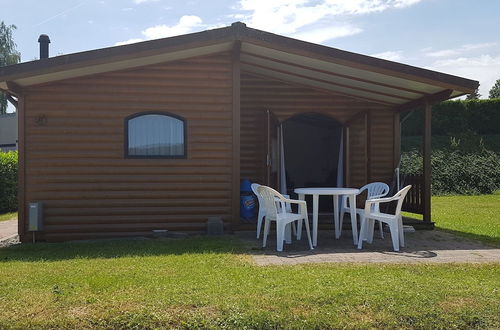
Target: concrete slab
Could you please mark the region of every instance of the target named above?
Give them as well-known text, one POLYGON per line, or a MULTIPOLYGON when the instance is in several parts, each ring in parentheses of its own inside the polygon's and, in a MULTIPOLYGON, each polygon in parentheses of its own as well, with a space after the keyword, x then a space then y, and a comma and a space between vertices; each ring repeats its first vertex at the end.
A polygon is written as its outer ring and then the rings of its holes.
POLYGON ((340 239, 336 241, 333 231, 320 231, 318 239, 318 247, 311 251, 307 244, 307 239, 303 237, 301 241, 293 241, 291 245, 286 244, 283 252, 276 252, 276 243, 274 235, 270 235, 267 247, 262 249, 262 240, 256 241, 254 232, 240 232, 236 234, 248 248, 256 264, 264 266, 271 265, 290 265, 306 263, 500 263, 500 248, 457 236, 450 233, 437 230, 429 231, 418 231, 411 233, 405 233, 406 247, 399 252, 393 252, 390 234, 386 234, 384 239, 379 238, 377 231, 372 244, 363 243, 363 250, 359 250, 353 245, 351 231, 344 231, 340 239))
POLYGON ((0 240, 12 237, 13 236, 17 235, 18 226, 18 222, 16 218, 15 220, 1 221, 0 222, 0 240))

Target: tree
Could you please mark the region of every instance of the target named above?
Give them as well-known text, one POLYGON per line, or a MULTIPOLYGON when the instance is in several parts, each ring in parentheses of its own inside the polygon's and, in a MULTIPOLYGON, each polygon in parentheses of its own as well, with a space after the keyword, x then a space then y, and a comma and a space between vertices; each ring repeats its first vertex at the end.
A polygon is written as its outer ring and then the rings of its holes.
POLYGON ((480 98, 481 97, 481 93, 480 95, 478 88, 472 93, 467 95, 466 100, 476 100, 480 98))
POLYGON ((500 98, 500 79, 498 79, 494 85, 492 87, 489 92, 489 98, 491 99, 496 98, 500 98))
MULTIPOLYGON (((0 67, 19 63, 20 59, 20 53, 16 49, 16 45, 13 39, 13 32, 16 28, 16 25, 6 25, 2 20, 0 23, 0 67)), ((5 113, 7 108, 7 99, 6 94, 0 91, 0 114, 5 113)))

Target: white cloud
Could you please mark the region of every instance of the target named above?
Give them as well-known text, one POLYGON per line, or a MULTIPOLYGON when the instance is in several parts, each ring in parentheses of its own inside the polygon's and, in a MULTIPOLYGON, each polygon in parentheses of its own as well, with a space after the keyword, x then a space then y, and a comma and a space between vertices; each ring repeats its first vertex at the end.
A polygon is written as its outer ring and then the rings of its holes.
POLYGON ((474 57, 461 57, 453 59, 437 60, 428 68, 430 69, 469 78, 474 80, 478 80, 480 83, 479 91, 483 98, 487 98, 491 87, 492 87, 496 80, 500 78, 500 54, 492 56, 490 55, 482 55, 474 57))
POLYGON ((370 55, 374 57, 380 58, 391 61, 400 61, 403 59, 402 52, 403 51, 388 51, 380 53, 370 55))
POLYGON ((452 49, 448 49, 431 52, 430 53, 430 48, 423 49, 422 51, 426 52, 426 56, 433 57, 446 57, 455 56, 466 53, 471 51, 483 49, 492 47, 496 45, 496 43, 492 42, 489 43, 469 44, 467 44, 463 45, 457 48, 452 49))
POLYGON ((427 53, 426 56, 433 57, 445 57, 454 56, 459 54, 459 51, 455 49, 445 49, 447 50, 443 50, 431 52, 427 53))
POLYGON ((292 37, 305 36, 308 41, 317 42, 361 32, 361 28, 352 26, 347 23, 342 24, 339 19, 351 15, 360 15, 383 11, 388 9, 408 7, 424 0, 319 0, 315 1, 305 0, 240 0, 238 9, 246 13, 243 20, 251 27, 268 31, 279 34, 291 35, 292 37), (326 29, 332 26, 331 21, 337 22, 330 33, 326 29))
POLYGON ((479 49, 483 49, 492 47, 496 45, 496 43, 494 42, 490 42, 488 43, 470 44, 466 44, 461 47, 462 50, 465 51, 470 51, 479 49))
MULTIPOLYGON (((348 16, 366 14, 383 11, 388 9, 408 7, 425 0, 239 0, 238 6, 233 9, 237 12, 231 16, 245 22, 252 27, 316 43, 322 43, 332 39, 361 33, 364 29, 353 25, 347 21, 348 16)), ((220 24, 211 26, 203 25, 200 16, 182 16, 177 25, 169 26, 164 24, 150 27, 142 31, 143 38, 136 38, 116 43, 118 45, 188 33, 200 28, 214 28, 226 25, 220 24)), ((159 0, 132 0, 137 4, 159 0)))
POLYGON ((133 38, 131 39, 115 43, 114 46, 121 46, 123 45, 130 44, 138 42, 144 41, 144 39, 137 38, 133 38))
POLYGON ((200 17, 196 16, 189 16, 185 15, 187 16, 182 16, 177 24, 172 26, 168 26, 163 24, 148 28, 142 32, 146 39, 154 39, 174 36, 188 33, 197 27, 201 25, 202 21, 200 17))
POLYGON ((150 27, 142 31, 141 33, 145 38, 135 38, 115 43, 115 46, 117 46, 134 43, 147 40, 169 37, 177 35, 180 35, 192 32, 198 28, 202 27, 202 20, 200 17, 192 15, 185 15, 180 18, 178 23, 174 25, 170 26, 163 24, 150 27))
POLYGON ((397 0, 395 1, 394 2, 394 7, 398 8, 402 8, 410 6, 416 4, 422 0, 397 0))
POLYGON ((290 37, 315 43, 322 43, 326 41, 331 39, 353 35, 362 32, 362 29, 348 25, 335 27, 335 26, 323 28, 319 28, 305 31, 293 34, 290 37))
POLYGON ((157 2, 160 0, 134 0, 135 5, 136 4, 139 4, 153 2, 157 2))

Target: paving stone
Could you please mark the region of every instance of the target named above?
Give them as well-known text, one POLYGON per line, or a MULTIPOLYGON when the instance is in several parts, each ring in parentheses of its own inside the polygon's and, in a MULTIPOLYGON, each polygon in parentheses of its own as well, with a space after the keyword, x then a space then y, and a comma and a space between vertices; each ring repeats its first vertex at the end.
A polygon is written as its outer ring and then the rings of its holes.
POLYGON ((235 233, 248 248, 256 264, 264 266, 273 265, 292 265, 306 263, 420 263, 500 263, 500 249, 495 246, 491 246, 478 241, 460 237, 443 231, 434 230, 432 231, 418 231, 411 233, 405 233, 406 247, 399 252, 393 252, 390 234, 386 234, 385 240, 374 236, 373 244, 363 243, 363 250, 359 250, 353 245, 351 231, 344 231, 340 239, 336 240, 331 232, 325 231, 320 232, 318 236, 318 247, 311 251, 308 247, 306 238, 285 245, 283 252, 276 252, 276 243, 274 237, 269 237, 267 247, 263 249, 251 248, 260 245, 260 241, 256 240, 253 232, 241 232, 235 233))

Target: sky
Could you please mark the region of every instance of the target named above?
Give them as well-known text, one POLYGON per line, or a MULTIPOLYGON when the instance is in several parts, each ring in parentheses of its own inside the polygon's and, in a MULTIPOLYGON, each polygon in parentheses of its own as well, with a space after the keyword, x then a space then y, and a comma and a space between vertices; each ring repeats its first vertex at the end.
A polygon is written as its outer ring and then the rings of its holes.
POLYGON ((254 28, 332 47, 461 76, 479 81, 481 98, 487 98, 489 90, 500 75, 500 0, 237 0, 185 1, 150 0, 0 0, 0 21, 17 26, 14 37, 23 62, 37 59, 39 55, 38 36, 43 33, 51 37, 50 56, 54 56, 195 32, 229 25, 236 21, 241 21, 254 28))

